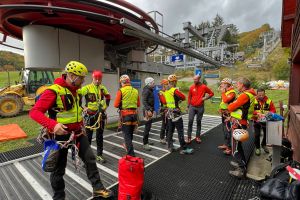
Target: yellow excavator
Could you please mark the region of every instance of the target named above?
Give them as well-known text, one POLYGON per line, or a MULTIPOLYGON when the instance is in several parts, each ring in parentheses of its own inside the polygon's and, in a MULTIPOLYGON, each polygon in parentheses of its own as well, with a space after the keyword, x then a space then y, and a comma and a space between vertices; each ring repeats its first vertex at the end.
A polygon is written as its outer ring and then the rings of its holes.
POLYGON ((37 97, 49 86, 53 84, 54 78, 53 72, 49 71, 33 70, 26 69, 21 71, 20 75, 21 79, 21 83, 15 82, 17 84, 13 85, 7 84, 9 85, 1 89, 0 90, 0 117, 13 117, 17 115, 22 112, 24 105, 34 106, 37 97))

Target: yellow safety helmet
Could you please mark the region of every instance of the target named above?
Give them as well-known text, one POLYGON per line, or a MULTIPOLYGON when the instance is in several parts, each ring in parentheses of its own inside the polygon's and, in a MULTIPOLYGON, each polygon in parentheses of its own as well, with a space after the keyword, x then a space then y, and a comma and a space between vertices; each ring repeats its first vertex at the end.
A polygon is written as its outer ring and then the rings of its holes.
POLYGON ((66 65, 65 70, 66 72, 76 74, 74 75, 81 76, 86 76, 88 73, 88 71, 85 65, 79 62, 75 61, 71 61, 66 65))
POLYGON ((172 74, 168 76, 168 81, 171 82, 177 81, 177 78, 175 74, 172 74))

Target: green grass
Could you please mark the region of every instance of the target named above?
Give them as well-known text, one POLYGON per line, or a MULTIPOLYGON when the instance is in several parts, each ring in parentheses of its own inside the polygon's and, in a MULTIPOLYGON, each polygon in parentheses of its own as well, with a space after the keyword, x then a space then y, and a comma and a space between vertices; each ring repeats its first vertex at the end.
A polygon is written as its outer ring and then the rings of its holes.
MULTIPOLYGON (((2 72, 4 71, 0 72, 0 88, 2 88, 6 86, 8 86, 8 73, 6 72, 2 72)), ((19 72, 17 71, 11 71, 9 72, 10 80, 10 84, 13 85, 14 85, 16 80, 17 81, 19 82, 20 80, 19 76, 19 72)))
MULTIPOLYGON (((279 102, 280 100, 284 102, 282 103, 286 105, 288 104, 288 90, 268 90, 267 89, 266 94, 273 102, 277 110, 277 113, 279 113, 279 102)), ((219 103, 212 103, 211 100, 207 100, 206 102, 205 100, 205 114, 212 115, 219 115, 218 111, 219 105, 219 103)), ((183 82, 179 81, 177 86, 178 86, 181 91, 186 94, 186 98, 188 94, 188 90, 189 86, 193 84, 192 82, 183 82)), ((221 93, 217 90, 218 86, 216 85, 212 86, 209 86, 212 91, 214 92, 214 96, 216 97, 220 97, 221 95, 221 93)), ((187 100, 181 103, 181 107, 182 111, 186 111, 187 104, 187 100)))
POLYGON ((26 147, 32 145, 32 144, 27 141, 34 139, 32 138, 36 138, 39 132, 40 125, 39 125, 29 118, 28 113, 30 107, 25 107, 24 112, 19 115, 15 117, 9 118, 1 118, 0 121, 0 127, 1 125, 14 124, 18 124, 28 136, 27 138, 23 139, 14 140, 6 142, 1 142, 0 148, 0 152, 4 152, 9 151, 15 149, 26 147))

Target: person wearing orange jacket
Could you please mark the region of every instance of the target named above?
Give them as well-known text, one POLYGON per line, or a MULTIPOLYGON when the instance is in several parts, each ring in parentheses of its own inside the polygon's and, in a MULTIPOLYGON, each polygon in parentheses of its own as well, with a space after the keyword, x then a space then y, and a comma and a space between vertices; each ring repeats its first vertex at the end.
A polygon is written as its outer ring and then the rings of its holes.
POLYGON ((219 88, 222 94, 221 95, 222 100, 219 107, 219 112, 221 113, 223 129, 224 137, 224 141, 225 141, 223 145, 218 146, 218 149, 221 149, 225 155, 231 155, 232 152, 231 147, 231 134, 232 136, 231 130, 230 115, 227 108, 228 108, 228 104, 232 103, 235 100, 236 96, 236 92, 233 87, 232 84, 232 80, 228 78, 224 78, 221 82, 221 83, 219 88))
MULTIPOLYGON (((253 116, 255 99, 256 94, 253 88, 250 88, 251 84, 249 79, 242 77, 237 82, 237 89, 240 94, 235 101, 228 105, 228 110, 230 113, 231 119, 232 131, 236 129, 247 129, 248 125, 248 120, 252 119, 253 116)), ((245 178, 246 172, 247 172, 246 165, 246 161, 243 149, 242 142, 240 141, 232 140, 232 148, 233 156, 237 162, 231 160, 230 164, 236 169, 229 171, 229 174, 238 178, 245 178)))
POLYGON ((196 133, 196 137, 195 141, 198 143, 201 143, 200 134, 201 136, 201 123, 204 112, 204 101, 208 100, 209 99, 214 95, 213 91, 204 84, 200 82, 201 75, 195 75, 193 79, 194 79, 194 83, 190 88, 188 95, 188 109, 189 115, 188 128, 187 135, 188 137, 186 142, 189 144, 190 142, 191 144, 191 139, 193 123, 195 115, 196 115, 197 128, 196 133))
POLYGON ((138 90, 132 87, 130 81, 130 79, 128 75, 121 75, 120 80, 121 88, 117 91, 116 98, 114 103, 114 107, 119 108, 120 112, 121 124, 125 142, 125 146, 128 155, 135 156, 134 150, 132 142, 133 138, 133 133, 138 124, 138 120, 137 109, 140 105, 140 101, 138 93, 138 90))
POLYGON ((272 100, 265 95, 265 90, 261 88, 260 88, 258 89, 257 90, 257 94, 255 102, 254 115, 254 121, 255 141, 255 153, 258 157, 261 153, 260 147, 262 146, 262 149, 266 152, 264 153, 269 153, 269 151, 267 147, 266 146, 266 124, 265 115, 269 112, 276 113, 276 109, 274 105, 272 100), (260 143, 260 134, 262 129, 263 131, 263 138, 261 144, 260 143))

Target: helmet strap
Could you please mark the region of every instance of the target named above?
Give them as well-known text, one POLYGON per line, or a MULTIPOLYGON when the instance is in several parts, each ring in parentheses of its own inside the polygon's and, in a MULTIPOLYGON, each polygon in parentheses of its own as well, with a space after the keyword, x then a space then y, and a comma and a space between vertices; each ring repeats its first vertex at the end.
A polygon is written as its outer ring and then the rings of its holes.
POLYGON ((76 80, 72 80, 68 74, 67 73, 67 78, 71 81, 71 85, 74 86, 76 86, 75 83, 78 78, 77 76, 75 79, 76 80))

